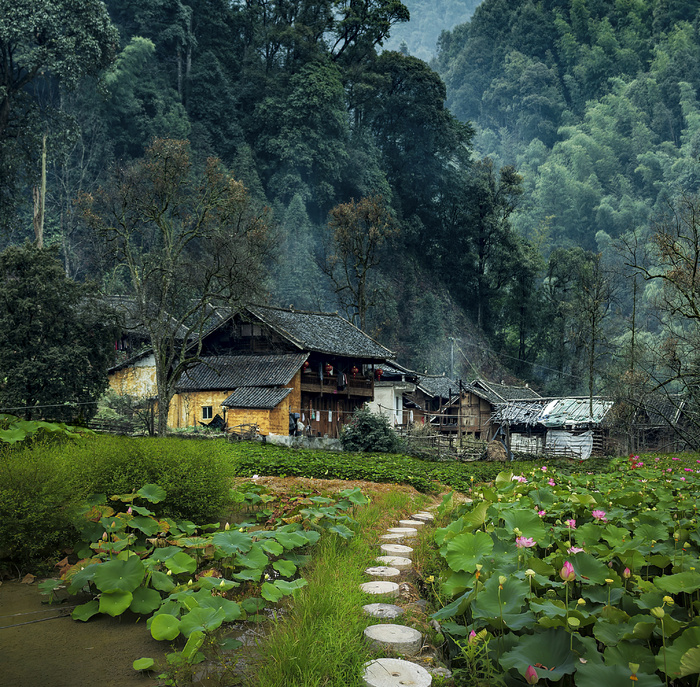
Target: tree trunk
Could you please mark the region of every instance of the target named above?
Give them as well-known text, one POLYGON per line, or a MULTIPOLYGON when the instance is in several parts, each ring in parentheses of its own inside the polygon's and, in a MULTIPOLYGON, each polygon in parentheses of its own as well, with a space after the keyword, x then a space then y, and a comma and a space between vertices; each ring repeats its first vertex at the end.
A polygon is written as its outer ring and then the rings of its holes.
POLYGON ((36 244, 39 249, 43 248, 43 239, 44 217, 46 189, 46 146, 47 134, 44 134, 42 141, 41 172, 40 188, 33 187, 33 195, 34 205, 33 222, 36 244))

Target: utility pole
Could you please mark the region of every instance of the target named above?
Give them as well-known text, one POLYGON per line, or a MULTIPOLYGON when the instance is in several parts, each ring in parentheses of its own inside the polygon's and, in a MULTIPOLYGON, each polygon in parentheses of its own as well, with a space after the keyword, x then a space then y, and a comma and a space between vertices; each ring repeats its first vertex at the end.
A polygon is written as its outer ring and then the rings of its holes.
POLYGON ((454 379, 454 349, 455 337, 448 337, 451 343, 450 369, 450 379, 454 379))

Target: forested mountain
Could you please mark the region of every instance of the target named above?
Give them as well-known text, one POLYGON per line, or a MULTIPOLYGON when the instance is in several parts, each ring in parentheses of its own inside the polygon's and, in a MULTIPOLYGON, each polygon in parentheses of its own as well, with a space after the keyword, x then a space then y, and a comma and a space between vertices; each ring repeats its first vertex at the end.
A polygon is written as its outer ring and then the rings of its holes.
POLYGON ((435 57, 437 50, 437 45, 440 34, 468 21, 471 17, 475 9, 482 0, 405 0, 404 4, 410 12, 410 20, 395 27, 384 45, 385 49, 398 51, 402 50, 404 44, 408 53, 429 63, 435 57))
POLYGON ((550 393, 614 392, 611 383, 661 369, 650 354, 675 320, 658 309, 650 269, 662 269, 672 259, 649 240, 664 204, 697 190, 697 157, 700 142, 698 6, 688 0, 499 0, 401 3, 397 0, 107 0, 85 0, 80 11, 68 0, 0 0, 0 165, 0 217, 5 245, 36 237, 43 216, 43 241, 60 246, 66 273, 76 279, 96 278, 107 292, 122 293, 131 285, 122 267, 105 259, 105 246, 80 213, 88 200, 144 154, 153 138, 188 139, 192 164, 200 170, 207 158, 217 157, 273 220, 276 259, 266 265, 268 302, 297 308, 342 310, 398 354, 399 361, 420 370, 447 371, 453 344, 460 377, 511 372, 550 393), (473 11, 472 20, 442 35, 434 68, 414 56, 383 48, 401 40, 400 28, 426 27, 409 51, 432 43, 432 33, 473 11), (41 201, 41 155, 47 162, 45 209, 41 201), (631 259, 615 247, 621 238, 635 254, 631 259))

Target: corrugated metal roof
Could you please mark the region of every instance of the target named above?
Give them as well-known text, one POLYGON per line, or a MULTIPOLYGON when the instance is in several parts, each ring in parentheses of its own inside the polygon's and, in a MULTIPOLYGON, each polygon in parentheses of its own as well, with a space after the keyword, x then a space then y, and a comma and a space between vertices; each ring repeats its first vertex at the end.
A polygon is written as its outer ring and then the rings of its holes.
POLYGON ((201 363, 184 374, 177 385, 177 391, 208 390, 225 390, 243 387, 283 386, 289 383, 296 372, 300 369, 307 357, 306 352, 296 354, 222 356, 212 356, 203 358, 201 363))
POLYGON ((494 404, 516 399, 520 400, 541 398, 539 394, 531 388, 527 386, 516 386, 489 382, 483 379, 475 379, 469 386, 472 391, 494 404))
POLYGON ((299 311, 257 305, 247 307, 248 311, 301 349, 346 357, 362 358, 368 361, 384 361, 393 357, 393 353, 336 313, 318 313, 299 311))
POLYGON ((242 408, 273 409, 292 392, 291 388, 246 387, 238 389, 231 394, 221 405, 231 408, 242 408))
POLYGON ((563 427, 590 424, 600 424, 613 405, 613 401, 594 398, 592 416, 590 412, 590 400, 586 398, 560 398, 558 399, 544 399, 537 401, 512 401, 500 404, 492 417, 492 422, 499 424, 534 426, 540 424, 546 427, 563 427))

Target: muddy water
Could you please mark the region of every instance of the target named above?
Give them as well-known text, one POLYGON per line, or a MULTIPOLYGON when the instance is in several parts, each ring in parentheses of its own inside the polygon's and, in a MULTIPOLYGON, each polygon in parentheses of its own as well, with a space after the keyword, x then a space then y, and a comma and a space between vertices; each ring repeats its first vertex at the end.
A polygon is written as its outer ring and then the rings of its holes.
POLYGON ((146 656, 158 660, 170 649, 166 644, 152 639, 143 621, 137 621, 137 616, 115 618, 95 617, 85 623, 71 620, 69 614, 59 617, 67 606, 76 602, 71 598, 68 604, 43 604, 48 597, 40 595, 37 586, 5 581, 0 587, 0 687, 153 687, 157 681, 132 670, 133 660, 146 656), (19 625, 44 618, 52 618, 44 621, 19 625))

